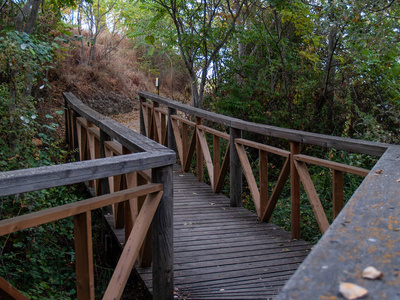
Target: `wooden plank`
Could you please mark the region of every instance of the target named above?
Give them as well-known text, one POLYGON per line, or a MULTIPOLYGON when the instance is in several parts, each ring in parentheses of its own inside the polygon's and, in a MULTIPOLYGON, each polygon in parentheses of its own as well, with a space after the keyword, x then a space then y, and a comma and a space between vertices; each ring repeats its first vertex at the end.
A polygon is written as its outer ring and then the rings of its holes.
POLYGON ((240 129, 230 127, 230 139, 229 143, 230 147, 230 203, 232 207, 238 207, 242 206, 242 171, 238 153, 234 143, 235 139, 242 137, 242 133, 240 129))
POLYGON ((154 217, 152 224, 152 236, 153 276, 153 299, 173 299, 174 295, 174 275, 173 242, 173 165, 153 169, 152 174, 153 182, 157 183, 158 182, 162 183, 164 188, 162 199, 154 217))
POLYGON ((212 158, 213 164, 213 179, 214 177, 213 186, 213 191, 216 192, 217 186, 219 179, 221 165, 220 158, 220 150, 221 152, 220 145, 220 137, 215 135, 213 135, 213 160, 212 158))
POLYGON ((329 227, 330 226, 325 213, 322 205, 316 191, 310 175, 304 162, 295 161, 296 168, 308 197, 321 232, 324 234, 329 227))
POLYGON ((290 154, 290 152, 282 149, 267 145, 251 141, 243 139, 236 139, 235 142, 236 143, 246 146, 250 147, 270 153, 282 156, 287 158, 290 154))
POLYGON ((340 163, 327 160, 313 157, 300 154, 294 156, 295 160, 300 161, 307 163, 321 166, 333 169, 334 170, 340 171, 357 175, 365 177, 369 174, 370 170, 362 168, 350 166, 345 164, 340 163))
POLYGON ((125 146, 133 152, 150 151, 168 151, 165 147, 149 139, 109 118, 104 116, 85 105, 71 93, 62 93, 67 102, 69 107, 70 107, 80 116, 86 119, 109 135, 112 139, 117 141, 125 146))
POLYGON ((176 116, 177 111, 176 110, 172 108, 168 108, 168 115, 167 134, 167 147, 174 151, 176 151, 176 142, 172 126, 172 119, 175 114, 176 116))
POLYGON ((105 141, 104 144, 104 146, 114 153, 116 156, 121 155, 122 155, 123 151, 122 148, 124 147, 121 144, 115 141, 105 141))
POLYGON ((268 222, 270 219, 272 215, 273 211, 282 192, 288 178, 289 178, 290 172, 290 162, 289 158, 287 158, 278 178, 277 182, 274 188, 265 210, 262 214, 260 220, 263 222, 268 222))
POLYGON ((394 146, 389 148, 368 175, 323 236, 306 259, 276 298, 277 300, 290 299, 295 294, 297 299, 317 299, 338 297, 338 287, 340 282, 350 282, 361 286, 368 290, 368 299, 398 299, 399 295, 400 237, 399 230, 400 200, 400 183, 396 181, 400 178, 400 146, 394 146), (379 280, 369 280, 362 278, 361 273, 366 266, 373 266, 384 273, 384 278, 379 280))
POLYGON ((30 299, 28 298, 19 291, 13 286, 4 279, 5 278, 0 277, 0 299, 9 300, 26 300, 30 299))
POLYGON ((184 157, 183 146, 183 142, 181 136, 181 135, 178 124, 176 120, 172 119, 172 126, 177 148, 179 157, 180 159, 181 165, 184 164, 184 157))
POLYGON ((316 145, 328 148, 332 148, 346 151, 366 154, 380 156, 388 149, 389 144, 371 142, 347 138, 338 137, 296 130, 283 128, 267 125, 254 123, 231 117, 228 117, 204 110, 153 94, 139 91, 138 94, 143 97, 150 100, 156 101, 161 104, 189 114, 207 120, 223 125, 236 128, 240 130, 251 132, 273 137, 280 138, 300 143, 316 145))
POLYGON ((261 213, 260 208, 260 195, 254 175, 252 171, 250 163, 249 163, 246 151, 243 145, 237 144, 235 142, 236 149, 241 163, 242 169, 247 181, 249 189, 253 198, 253 201, 258 215, 260 216, 261 213))
POLYGON ((229 141, 230 137, 229 134, 222 132, 206 126, 202 125, 198 126, 197 125, 197 129, 199 129, 203 131, 211 134, 215 136, 217 136, 226 140, 229 141))
POLYGON ((227 147, 220 171, 218 175, 214 193, 220 193, 224 184, 226 175, 229 168, 230 160, 230 144, 228 144, 227 147))
MULTIPOLYGON (((200 142, 200 138, 198 134, 195 134, 196 140, 196 167, 197 181, 202 182, 203 180, 203 155, 201 146, 200 142)), ((202 124, 202 119, 200 118, 196 118, 196 126, 198 126, 202 124)), ((197 133, 197 129, 195 129, 195 133, 197 133)))
POLYGON ((198 142, 200 143, 201 149, 204 159, 206 163, 206 166, 210 180, 212 189, 214 189, 215 186, 214 181, 214 174, 213 163, 209 149, 207 143, 206 137, 204 131, 201 130, 197 128, 197 132, 198 142))
POLYGON ((193 133, 191 137, 190 142, 189 150, 185 156, 184 163, 185 164, 181 168, 185 171, 183 172, 189 172, 192 161, 193 155, 196 148, 196 137, 195 130, 193 130, 193 133))
POLYGON ((344 206, 344 181, 343 172, 341 171, 336 170, 332 170, 332 187, 333 193, 332 191, 333 211, 333 219, 335 219, 343 208, 344 206))
POLYGON ((262 216, 268 205, 269 200, 268 185, 268 152, 261 150, 259 150, 259 175, 260 179, 259 204, 260 207, 258 215, 261 220, 262 216))
POLYGON ((300 153, 300 143, 296 142, 291 142, 290 145, 291 152, 290 159, 290 172, 291 194, 291 234, 293 239, 300 239, 300 230, 301 226, 300 224, 301 220, 300 215, 300 178, 298 172, 296 168, 294 156, 300 153))
POLYGON ((179 121, 188 125, 188 126, 195 127, 196 127, 196 123, 179 116, 180 115, 173 115, 172 118, 174 120, 179 121))
POLYGON ((149 184, 147 185, 129 189, 110 194, 100 196, 89 199, 52 208, 47 209, 40 211, 0 221, 0 236, 15 232, 21 230, 44 224, 68 217, 83 213, 126 200, 162 190, 164 185, 160 184, 149 184))
POLYGON ((131 233, 124 247, 123 251, 104 295, 102 299, 120 299, 130 274, 135 261, 139 253, 140 248, 146 235, 162 196, 162 192, 161 191, 157 193, 148 195, 137 218, 131 233))
POLYGON ((93 259, 92 239, 91 222, 91 211, 86 212, 74 215, 74 232, 75 254, 76 283, 77 289, 77 299, 95 299, 94 286, 93 259))
POLYGON ((5 196, 58 186, 72 184, 94 179, 104 178, 125 173, 138 171, 142 170, 144 166, 149 169, 167 164, 175 163, 176 159, 174 152, 167 152, 154 152, 148 153, 144 152, 125 155, 115 157, 77 162, 72 163, 20 170, 4 172, 0 173, 0 196, 5 196))

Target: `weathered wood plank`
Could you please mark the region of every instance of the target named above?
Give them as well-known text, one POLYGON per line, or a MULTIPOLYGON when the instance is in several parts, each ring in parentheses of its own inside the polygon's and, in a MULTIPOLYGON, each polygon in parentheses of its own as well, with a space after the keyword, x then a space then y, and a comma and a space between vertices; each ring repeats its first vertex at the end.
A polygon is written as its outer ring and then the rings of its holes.
POLYGON ((322 147, 333 148, 353 152, 378 156, 380 156, 389 148, 389 144, 371 142, 367 141, 331 136, 291 129, 282 128, 268 125, 258 124, 238 119, 217 114, 200 109, 163 97, 146 92, 139 92, 140 96, 150 100, 152 100, 164 105, 200 118, 241 130, 273 137, 286 139, 292 141, 307 144, 317 145, 322 147))
POLYGON ((28 298, 19 291, 13 286, 4 279, 5 278, 0 277, 0 299, 9 300, 26 300, 30 299, 28 298))
MULTIPOLYGON (((227 298, 243 298, 245 287, 244 281, 252 287, 247 290, 247 298, 264 298, 276 295, 287 279, 294 271, 310 250, 310 244, 300 240, 294 241, 290 239, 290 234, 273 224, 258 222, 256 215, 241 207, 229 207, 229 199, 222 195, 212 193, 210 187, 203 183, 198 183, 193 175, 174 172, 174 277, 176 293, 184 295, 186 299, 211 298, 217 298, 219 289, 237 289, 232 293, 224 293, 227 298)), ((151 268, 139 268, 138 270, 150 288, 154 286, 151 282, 151 268)))
POLYGON ((361 176, 365 177, 369 174, 370 170, 362 168, 351 166, 344 164, 327 160, 300 154, 294 156, 295 160, 307 163, 321 166, 326 167, 331 169, 361 176))
POLYGON ((320 229, 323 234, 327 231, 329 227, 329 223, 318 195, 316 191, 310 175, 304 162, 295 161, 296 168, 299 175, 304 188, 308 197, 315 216, 320 229))
POLYGON ((91 211, 87 211, 74 216, 74 232, 75 254, 76 281, 77 291, 77 299, 95 299, 94 286, 93 252, 92 241, 91 216, 91 211))
POLYGON ((161 199, 163 192, 161 191, 154 194, 149 194, 146 199, 137 218, 130 235, 125 244, 123 251, 104 295, 102 299, 120 299, 134 264, 147 233, 161 199))
POLYGON ((94 179, 104 178, 124 173, 128 173, 174 163, 176 159, 174 153, 169 150, 164 152, 144 152, 131 154, 109 158, 99 159, 44 167, 4 172, 0 173, 0 196, 5 196, 58 186, 72 184, 94 179))
POLYGON ((83 213, 126 200, 153 192, 159 191, 163 189, 163 184, 149 184, 147 185, 133 188, 110 194, 100 196, 81 201, 43 210, 25 215, 19 216, 13 218, 0 221, 0 236, 21 230, 44 224, 64 218, 83 213))
POLYGON ((326 299, 338 297, 338 287, 340 282, 350 282, 362 286, 368 290, 368 299, 399 299, 400 295, 399 289, 400 279, 399 271, 400 261, 400 225, 399 221, 400 209, 400 182, 397 182, 400 177, 400 146, 391 146, 380 159, 323 236, 310 254, 284 288, 281 293, 276 299, 326 299), (363 269, 371 265, 383 272, 384 278, 380 280, 369 280, 362 278, 361 274, 363 269))

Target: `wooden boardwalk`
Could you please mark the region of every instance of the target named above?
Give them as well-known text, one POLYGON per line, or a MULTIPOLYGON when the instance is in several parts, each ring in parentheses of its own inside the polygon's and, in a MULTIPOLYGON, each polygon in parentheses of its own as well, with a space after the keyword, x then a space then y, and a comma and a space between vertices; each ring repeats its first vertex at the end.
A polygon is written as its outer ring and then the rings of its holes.
MULTIPOLYGON (((302 240, 291 240, 289 233, 274 224, 258 222, 256 215, 244 208, 237 208, 229 207, 229 199, 221 194, 214 194, 207 184, 198 182, 193 175, 174 170, 174 277, 176 294, 183 299, 262 299, 271 298, 276 295, 311 250, 311 245, 302 240)), ((152 268, 136 268, 150 290, 152 289, 151 276, 152 268)), ((124 236, 119 235, 121 243, 124 236)))

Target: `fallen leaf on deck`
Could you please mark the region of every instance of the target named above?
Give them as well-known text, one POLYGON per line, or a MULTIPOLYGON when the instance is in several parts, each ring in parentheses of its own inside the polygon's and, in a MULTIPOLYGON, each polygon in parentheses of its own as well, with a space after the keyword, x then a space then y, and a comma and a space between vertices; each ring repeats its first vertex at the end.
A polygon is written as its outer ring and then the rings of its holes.
POLYGON ((345 282, 341 282, 339 288, 340 293, 348 300, 352 300, 357 299, 363 297, 368 294, 368 290, 362 287, 352 283, 345 282))
POLYGON ((375 173, 380 174, 384 171, 382 170, 379 170, 375 171, 375 173))
POLYGON ((286 252, 290 251, 290 249, 286 248, 285 248, 281 251, 286 252))
POLYGON ((398 179, 397 182, 400 182, 400 179, 398 179))
POLYGON ((372 266, 369 266, 363 270, 363 275, 362 273, 363 278, 372 279, 372 280, 381 278, 383 275, 383 273, 372 266))

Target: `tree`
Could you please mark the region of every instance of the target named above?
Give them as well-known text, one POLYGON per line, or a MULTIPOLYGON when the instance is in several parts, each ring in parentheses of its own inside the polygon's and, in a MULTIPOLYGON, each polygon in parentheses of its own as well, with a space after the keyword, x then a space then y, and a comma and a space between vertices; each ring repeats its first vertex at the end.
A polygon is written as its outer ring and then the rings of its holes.
POLYGON ((180 53, 190 77, 193 106, 198 107, 202 107, 203 98, 207 79, 207 75, 211 65, 216 62, 219 58, 221 50, 228 40, 235 28, 238 19, 246 2, 242 0, 237 1, 227 0, 212 1, 206 0, 197 1, 191 0, 177 1, 179 0, 153 0, 167 11, 173 22, 176 32, 177 43, 180 53))

